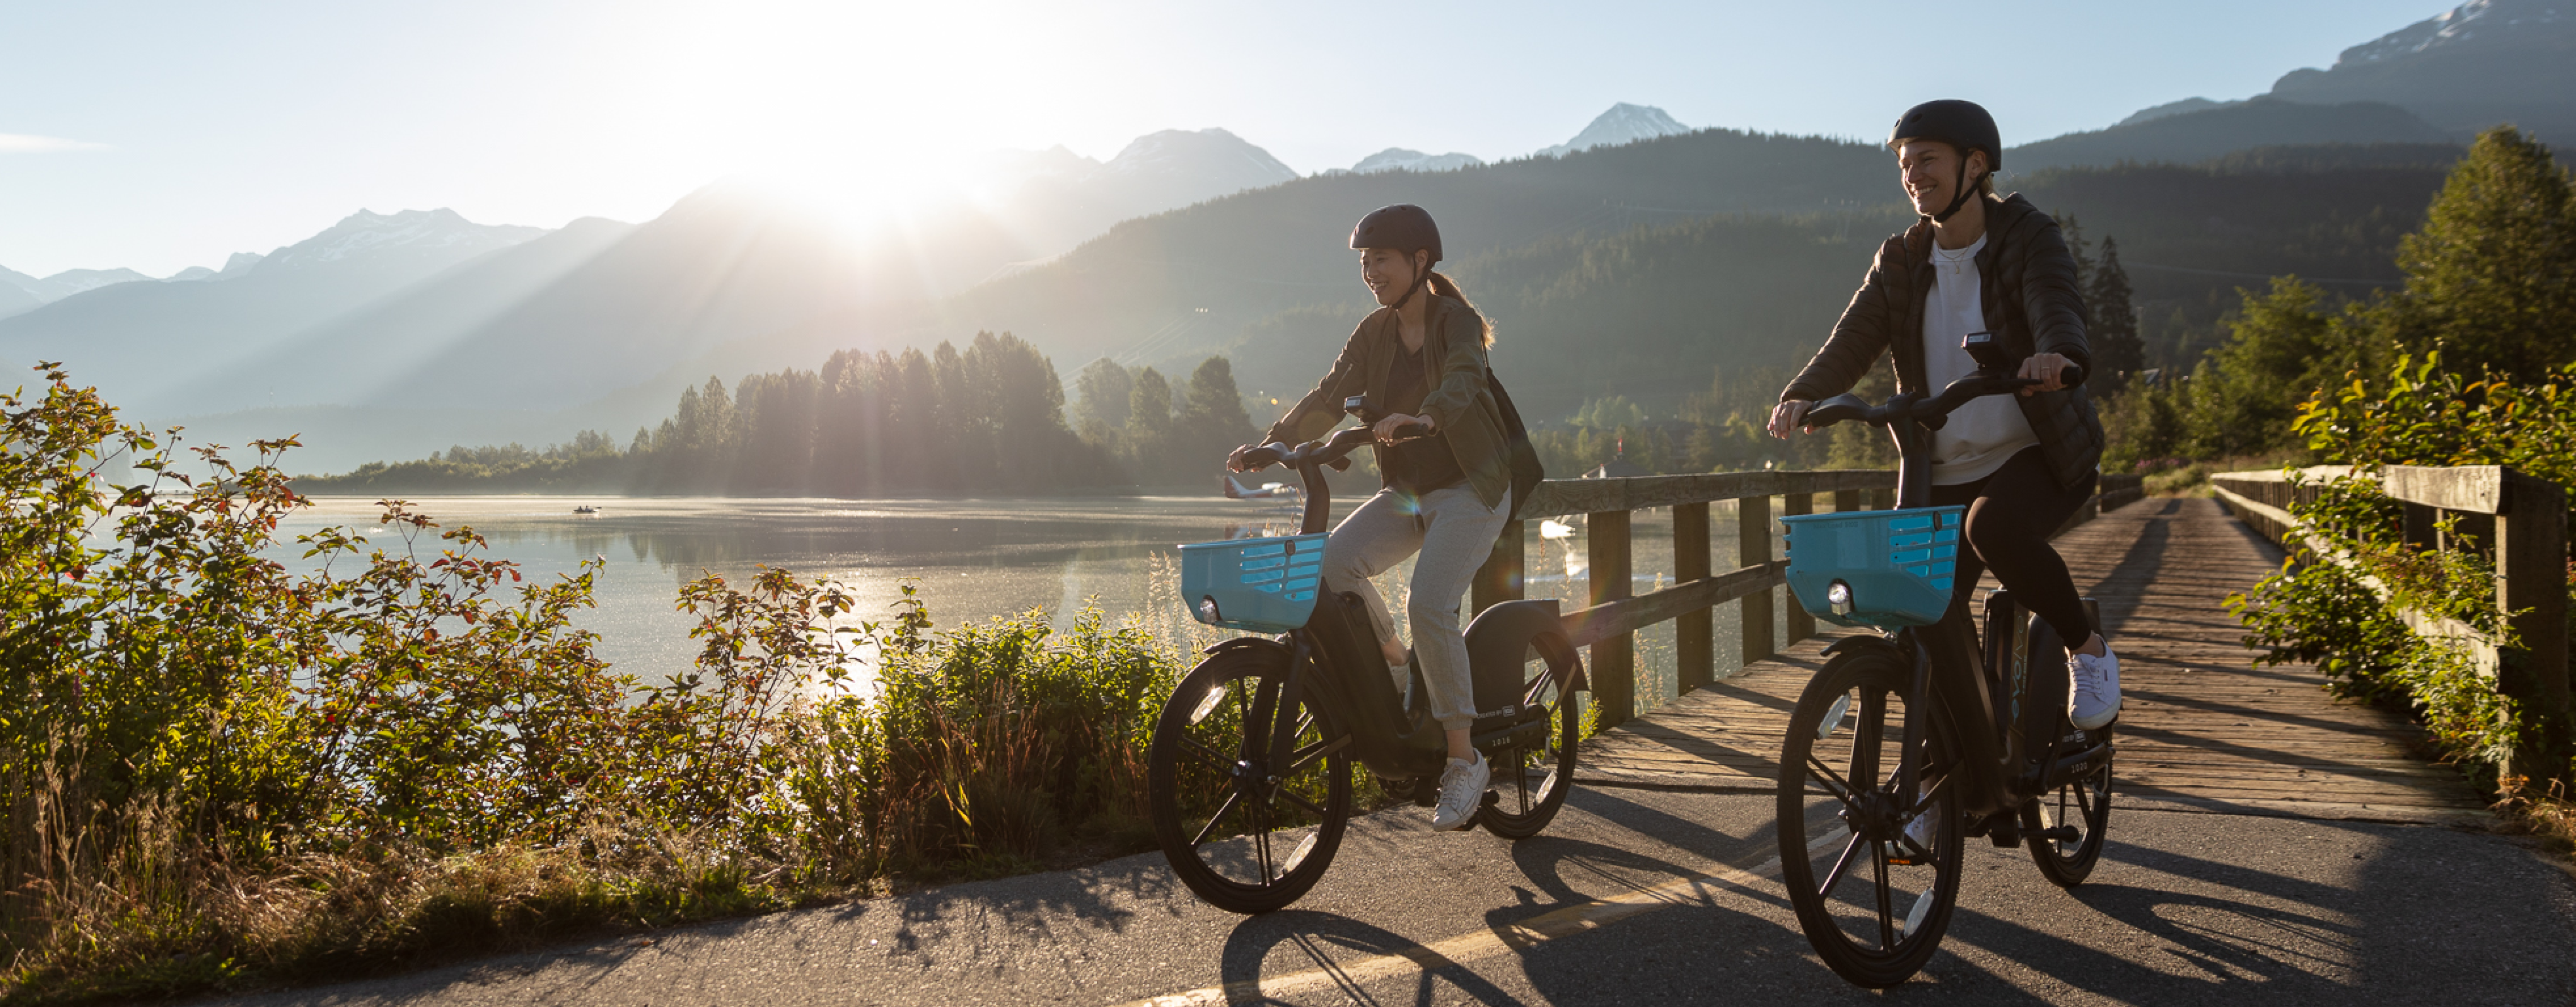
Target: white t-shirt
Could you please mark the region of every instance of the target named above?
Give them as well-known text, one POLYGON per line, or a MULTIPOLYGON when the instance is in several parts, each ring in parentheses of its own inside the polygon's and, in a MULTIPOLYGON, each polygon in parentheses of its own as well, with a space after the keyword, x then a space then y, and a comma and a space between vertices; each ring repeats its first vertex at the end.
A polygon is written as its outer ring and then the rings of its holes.
MULTIPOLYGON (((1968 334, 1986 330, 1981 303, 1981 278, 1975 257, 1987 242, 1984 237, 1960 250, 1931 249, 1937 284, 1927 297, 1923 332, 1928 395, 1977 370, 1977 364, 1961 344, 1968 334)), ((1992 474, 2017 452, 2040 442, 2019 407, 2017 396, 2003 395, 1978 398, 1950 414, 1945 427, 1933 434, 1933 484, 1940 485, 1968 484, 1992 474)))

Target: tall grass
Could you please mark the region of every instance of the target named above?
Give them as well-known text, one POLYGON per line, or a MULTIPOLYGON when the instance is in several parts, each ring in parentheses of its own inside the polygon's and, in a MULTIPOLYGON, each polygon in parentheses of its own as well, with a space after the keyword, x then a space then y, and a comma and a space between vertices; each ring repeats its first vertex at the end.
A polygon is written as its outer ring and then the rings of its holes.
POLYGON ((741 585, 711 574, 681 589, 700 651, 690 674, 651 684, 610 669, 571 617, 590 604, 595 567, 535 584, 476 536, 389 500, 376 529, 332 528, 293 540, 311 574, 263 557, 282 547, 279 520, 305 504, 275 466, 292 441, 261 443, 245 466, 210 448, 182 455, 49 367, 41 395, 0 395, 0 801, 0 1000, 33 1003, 162 996, 382 972, 461 954, 526 947, 578 933, 764 911, 875 890, 893 879, 988 875, 1147 847, 1142 763, 1153 715, 1199 641, 1189 630, 1107 622, 1092 608, 1061 628, 1039 613, 940 630, 911 591, 883 619, 860 619, 840 586, 767 569, 741 585))

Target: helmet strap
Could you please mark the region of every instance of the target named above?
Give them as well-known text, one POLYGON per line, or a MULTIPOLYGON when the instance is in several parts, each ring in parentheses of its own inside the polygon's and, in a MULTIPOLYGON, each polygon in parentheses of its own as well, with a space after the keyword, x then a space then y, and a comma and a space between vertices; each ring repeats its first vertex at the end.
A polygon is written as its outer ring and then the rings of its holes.
MULTIPOLYGON (((1400 312, 1408 303, 1412 297, 1426 285, 1428 276, 1431 271, 1428 265, 1416 268, 1416 278, 1404 294, 1391 308, 1400 312)), ((1408 253, 1408 263, 1412 261, 1412 253, 1408 253)))
POLYGON ((1955 184, 1958 190, 1953 199, 1943 211, 1930 218, 1936 224, 1944 223, 1958 212, 1976 192, 1965 185, 1965 157, 1961 156, 1959 160, 1955 184))

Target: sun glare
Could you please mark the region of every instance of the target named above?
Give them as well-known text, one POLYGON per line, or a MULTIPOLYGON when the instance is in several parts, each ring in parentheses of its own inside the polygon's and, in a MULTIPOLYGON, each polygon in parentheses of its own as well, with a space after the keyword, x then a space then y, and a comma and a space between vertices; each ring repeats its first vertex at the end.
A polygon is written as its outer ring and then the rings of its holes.
POLYGON ((824 213, 851 230, 914 226, 946 214, 993 208, 1008 189, 991 171, 1000 146, 1043 148, 1071 138, 1062 131, 1080 125, 1057 116, 1039 133, 1007 122, 1049 103, 1050 60, 1095 28, 1076 19, 1061 31, 990 31, 999 20, 1043 28, 1063 14, 1039 5, 773 2, 665 5, 632 11, 634 36, 625 48, 628 115, 670 132, 667 145, 711 176, 734 179, 824 213), (1031 35, 1052 39, 1049 54, 1029 50, 1031 35))

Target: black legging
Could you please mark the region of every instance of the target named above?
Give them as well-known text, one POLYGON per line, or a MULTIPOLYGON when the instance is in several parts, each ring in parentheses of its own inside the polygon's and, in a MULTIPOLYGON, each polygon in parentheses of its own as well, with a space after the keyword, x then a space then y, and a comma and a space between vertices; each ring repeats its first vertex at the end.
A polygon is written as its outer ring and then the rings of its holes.
POLYGON ((2098 478, 2089 475, 2075 487, 2060 486, 2049 472, 2042 450, 2035 446, 2020 451, 1989 476, 1976 482, 1932 487, 1932 503, 1937 506, 1966 505, 1965 536, 1971 548, 1961 550, 1956 562, 1953 607, 1966 610, 1983 571, 1989 567, 2023 607, 2037 614, 2058 632, 2070 650, 2082 647, 2094 632, 2064 561, 2047 539, 2092 495, 2098 478))

